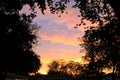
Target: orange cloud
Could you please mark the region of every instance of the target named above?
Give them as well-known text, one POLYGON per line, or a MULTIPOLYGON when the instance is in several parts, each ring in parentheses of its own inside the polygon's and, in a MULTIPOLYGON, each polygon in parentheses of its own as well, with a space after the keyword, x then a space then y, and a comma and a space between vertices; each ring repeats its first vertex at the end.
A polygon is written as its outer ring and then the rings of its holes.
POLYGON ((67 36, 60 34, 62 35, 54 35, 50 36, 46 34, 43 34, 39 36, 42 38, 40 39, 45 40, 49 40, 53 43, 61 43, 68 44, 74 46, 76 46, 80 43, 82 43, 82 41, 78 41, 78 39, 79 35, 77 34, 76 34, 73 36, 67 36))

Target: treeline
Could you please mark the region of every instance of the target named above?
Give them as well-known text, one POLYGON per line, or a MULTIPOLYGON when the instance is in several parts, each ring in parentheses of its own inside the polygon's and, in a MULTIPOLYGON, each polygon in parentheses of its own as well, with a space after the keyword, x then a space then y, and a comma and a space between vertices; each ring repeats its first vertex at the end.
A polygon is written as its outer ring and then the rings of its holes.
MULTIPOLYGON (((48 74, 46 75, 53 76, 53 74, 56 78, 56 76, 60 76, 64 78, 69 78, 71 80, 94 80, 92 79, 96 80, 100 80, 104 79, 107 80, 108 78, 112 80, 113 80, 112 77, 113 74, 109 72, 110 73, 104 72, 105 68, 103 68, 101 72, 97 71, 95 70, 97 69, 90 69, 90 66, 91 63, 87 64, 89 63, 85 64, 81 64, 80 62, 69 61, 59 60, 55 60, 51 62, 48 66, 49 70, 48 69, 48 74)), ((119 73, 118 75, 117 73, 114 77, 116 78, 114 79, 119 79, 120 77, 119 73)), ((95 65, 92 65, 91 67, 94 68, 95 65)), ((108 71, 110 70, 109 68, 108 71)))

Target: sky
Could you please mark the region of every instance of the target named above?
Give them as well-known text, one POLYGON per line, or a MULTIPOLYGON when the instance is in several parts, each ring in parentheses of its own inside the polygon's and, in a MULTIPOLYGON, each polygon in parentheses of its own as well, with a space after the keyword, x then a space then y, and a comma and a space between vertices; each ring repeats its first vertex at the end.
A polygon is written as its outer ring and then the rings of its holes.
MULTIPOLYGON (((41 58, 40 58, 42 65, 42 66, 39 71, 42 74, 46 74, 48 70, 48 69, 47 65, 53 60, 64 59, 62 60, 69 61, 74 61, 81 62, 81 56, 85 55, 84 54, 84 50, 78 45, 83 42, 77 38, 82 38, 82 37, 84 34, 84 26, 82 26, 78 28, 73 28, 77 25, 76 24, 80 23, 80 17, 78 17, 79 11, 80 10, 69 8, 67 10, 68 14, 64 13, 60 16, 62 17, 57 17, 60 15, 56 14, 51 14, 49 10, 47 10, 45 11, 45 15, 43 15, 39 9, 40 8, 36 8, 37 15, 33 20, 33 24, 36 24, 41 27, 40 28, 37 35, 39 40, 38 44, 35 46, 34 46, 33 50, 34 50, 36 54, 40 55, 41 58)), ((29 6, 25 5, 27 6, 24 6, 21 12, 29 14, 30 13, 29 8, 29 6)), ((87 21, 87 24, 90 25, 90 22, 87 21)))

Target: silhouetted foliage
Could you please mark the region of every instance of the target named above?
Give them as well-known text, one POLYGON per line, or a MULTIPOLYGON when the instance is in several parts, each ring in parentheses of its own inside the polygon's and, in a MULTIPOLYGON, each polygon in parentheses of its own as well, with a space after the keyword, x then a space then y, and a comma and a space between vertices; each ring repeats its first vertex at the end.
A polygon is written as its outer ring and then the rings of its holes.
POLYGON ((115 15, 116 14, 118 18, 120 18, 119 15, 120 12, 119 7, 119 3, 118 1, 108 0, 2 0, 1 2, 0 0, 0 5, 1 9, 0 9, 2 12, 13 13, 18 13, 18 11, 22 9, 23 5, 27 4, 30 5, 31 9, 32 12, 33 10, 33 13, 36 6, 34 5, 37 4, 37 5, 40 9, 43 14, 44 14, 44 10, 46 10, 46 8, 49 8, 51 12, 51 13, 55 14, 53 13, 60 13, 58 12, 62 13, 65 12, 66 8, 67 8, 67 4, 71 3, 70 2, 74 3, 72 4, 72 8, 74 8, 79 9, 80 13, 78 16, 82 16, 84 18, 80 19, 82 20, 80 24, 84 24, 83 19, 85 19, 89 20, 94 23, 95 22, 100 22, 100 25, 103 21, 103 19, 106 20, 108 19, 108 16, 105 15, 109 15, 109 16, 113 15, 115 11, 115 15))
MULTIPOLYGON (((115 12, 115 15, 119 18, 120 18, 119 15, 120 11, 119 7, 119 3, 118 1, 108 0, 1 0, 0 3, 0 7, 2 12, 10 13, 14 14, 12 13, 18 13, 18 11, 22 9, 23 5, 27 4, 30 5, 31 9, 32 12, 33 10, 33 13, 36 6, 34 5, 37 4, 37 5, 40 9, 43 14, 44 14, 44 10, 46 10, 46 8, 49 8, 52 14, 57 13, 61 12, 61 13, 65 12, 66 7, 67 9, 67 4, 71 3, 70 2, 74 3, 72 4, 72 8, 74 8, 79 9, 80 13, 78 16, 82 16, 83 18, 81 20, 85 19, 89 20, 94 23, 95 22, 100 22, 100 23, 104 20, 102 19, 107 20, 108 18, 109 17, 105 15, 109 15, 109 16, 114 14, 115 12)), ((82 21, 81 23, 83 23, 82 21)))
MULTIPOLYGON (((119 66, 118 66, 120 62, 120 36, 119 38, 120 34, 119 32, 120 30, 120 24, 118 20, 117 21, 116 17, 113 17, 109 22, 102 26, 100 25, 97 27, 93 27, 85 31, 85 35, 83 36, 83 40, 85 43, 84 42, 83 46, 86 50, 87 52, 85 56, 85 57, 89 62, 89 71, 93 70, 98 71, 96 72, 101 73, 104 68, 109 68, 107 69, 111 68, 113 70, 112 73, 113 75, 118 74, 119 74, 119 66)), ((91 71, 93 72, 95 71, 91 71)))
POLYGON ((37 26, 34 26, 30 24, 31 21, 34 16, 32 14, 27 16, 25 14, 19 15, 19 10, 22 9, 23 4, 24 3, 26 3, 24 0, 22 4, 21 1, 18 0, 3 0, 1 1, 0 2, 0 52, 1 50, 0 59, 0 79, 3 80, 4 80, 5 77, 8 71, 9 72, 19 74, 29 75, 28 74, 28 73, 33 72, 35 73, 40 67, 41 66, 40 59, 39 55, 35 54, 32 49, 33 44, 36 44, 37 40, 37 36, 35 32, 38 29, 37 26))
POLYGON ((68 5, 71 1, 73 3, 72 6, 72 8, 75 8, 79 10, 80 14, 77 16, 80 17, 81 15, 82 19, 81 17, 81 21, 78 25, 77 23, 77 26, 84 25, 85 25, 84 20, 84 19, 92 21, 90 22, 93 23, 100 22, 98 23, 102 25, 105 21, 108 21, 109 17, 110 17, 115 14, 115 16, 117 16, 120 21, 120 15, 119 17, 120 12, 119 5, 120 5, 118 1, 108 0, 54 0, 56 1, 51 0, 47 0, 48 4, 48 6, 50 9, 50 10, 53 14, 56 13, 58 14, 60 11, 60 13, 64 13, 67 8, 67 3, 68 5))
POLYGON ((63 61, 59 60, 58 61, 54 61, 52 62, 48 65, 49 69, 48 74, 57 75, 66 75, 75 77, 79 75, 82 75, 83 65, 77 62, 72 61, 66 62, 62 60, 63 61))
POLYGON ((23 74, 27 75, 29 72, 35 72, 39 69, 41 64, 40 63, 39 56, 33 52, 32 47, 32 45, 36 43, 37 41, 37 37, 35 33, 33 33, 37 27, 35 28, 36 27, 31 25, 23 19, 21 19, 21 17, 17 14, 12 15, 2 14, 1 12, 0 17, 0 44, 1 44, 0 48, 1 52, 0 59, 0 71, 1 73, 12 72, 16 73, 23 74))

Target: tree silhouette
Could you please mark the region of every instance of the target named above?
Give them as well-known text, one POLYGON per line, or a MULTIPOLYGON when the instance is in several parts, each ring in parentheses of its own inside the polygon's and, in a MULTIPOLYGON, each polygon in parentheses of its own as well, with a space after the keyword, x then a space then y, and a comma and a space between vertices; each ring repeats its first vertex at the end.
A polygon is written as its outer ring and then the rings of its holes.
MULTIPOLYGON (((119 44, 120 42, 120 37, 119 39, 120 34, 119 32, 120 28, 120 24, 118 20, 115 17, 106 24, 102 26, 98 26, 97 28, 91 28, 86 31, 84 36, 83 39, 84 43, 85 41, 84 48, 85 48, 87 52, 85 57, 87 58, 85 59, 88 59, 90 63, 89 64, 90 68, 91 67, 96 69, 94 69, 95 71, 98 67, 101 72, 100 68, 101 69, 103 70, 104 67, 111 68, 113 69, 112 74, 115 75, 115 74, 119 74, 119 66, 118 66, 120 62, 120 52, 119 54, 120 50, 119 44), (96 63, 98 64, 95 64, 96 63)), ((115 79, 114 76, 113 76, 113 80, 115 79)))
POLYGON ((35 31, 36 31, 37 27, 30 25, 30 23, 23 19, 21 19, 21 17, 17 14, 12 15, 2 14, 1 12, 0 17, 0 42, 1 46, 0 48, 1 52, 0 61, 0 70, 1 76, 0 74, 1 78, 3 73, 4 74, 7 72, 17 73, 26 75, 31 72, 35 72, 39 69, 41 64, 40 65, 40 60, 38 55, 34 53, 32 49, 32 45, 36 43, 37 39, 37 37, 35 33, 32 32, 35 31))
POLYGON ((115 14, 118 18, 119 19, 120 17, 119 16, 120 12, 119 7, 119 3, 118 1, 108 0, 70 0, 72 1, 68 0, 3 0, 1 1, 0 2, 1 11, 3 12, 12 13, 16 13, 20 12, 18 11, 22 9, 23 5, 27 4, 30 5, 32 11, 34 11, 35 7, 36 7, 35 4, 37 4, 37 5, 40 9, 43 14, 44 14, 44 9, 45 11, 47 7, 47 5, 50 10, 52 14, 57 13, 61 12, 61 13, 65 12, 66 7, 67 9, 67 3, 68 5, 71 1, 73 4, 72 8, 73 7, 74 8, 78 8, 80 12, 80 14, 83 18, 84 19, 90 20, 90 21, 94 22, 98 21, 102 21, 102 19, 105 19, 106 21, 107 17, 108 16, 102 16, 105 15, 110 15, 115 13, 115 14))
MULTIPOLYGON (((28 73, 33 72, 35 73, 40 67, 41 66, 40 59, 39 55, 35 54, 32 49, 33 44, 36 44, 37 40, 36 32, 35 34, 34 32, 38 29, 37 26, 33 26, 30 24, 31 20, 34 16, 32 15, 26 16, 25 14, 19 15, 19 10, 22 9, 23 4, 19 3, 21 1, 15 0, 3 0, 1 1, 0 2, 0 48, 1 52, 0 59, 0 79, 3 80, 5 79, 7 71, 8 72, 20 74, 28 75, 28 73)), ((27 3, 24 1, 23 1, 23 2, 27 3)))
POLYGON ((109 18, 107 17, 110 17, 115 14, 115 15, 119 20, 120 22, 120 15, 119 17, 120 12, 119 5, 120 5, 118 1, 106 0, 70 0, 72 1, 68 0, 57 0, 55 1, 51 0, 47 0, 48 4, 48 6, 50 9, 50 10, 53 14, 56 13, 58 14, 60 11, 60 13, 64 13, 67 8, 67 3, 68 5, 71 1, 73 3, 72 8, 80 9, 79 10, 80 14, 77 16, 79 17, 81 16, 82 17, 81 20, 80 24, 76 24, 80 26, 81 25, 85 24, 84 21, 84 19, 89 20, 93 23, 99 22, 99 24, 103 24, 105 22, 103 21, 108 21, 109 18))
POLYGON ((47 7, 48 5, 48 7, 52 13, 56 13, 61 12, 61 13, 65 12, 66 7, 67 9, 67 4, 70 4, 68 3, 73 2, 73 6, 71 7, 78 8, 80 12, 80 14, 83 18, 84 19, 85 19, 89 20, 93 22, 99 21, 101 22, 104 18, 106 21, 107 17, 107 16, 104 15, 110 15, 115 13, 115 15, 119 18, 120 18, 119 15, 120 12, 119 7, 119 3, 118 1, 106 0, 70 0, 72 1, 68 0, 25 0, 27 1, 23 0, 2 0, 1 2, 0 0, 1 10, 2 12, 13 13, 18 13, 18 11, 22 9, 23 5, 28 4, 30 5, 32 11, 34 11, 35 7, 36 7, 35 5, 37 2, 37 5, 40 9, 43 14, 44 14, 44 9, 45 11, 47 7))
POLYGON ((75 77, 79 75, 82 75, 83 65, 80 64, 80 63, 72 61, 65 62, 64 60, 57 60, 59 61, 54 61, 52 62, 48 65, 49 69, 48 74, 57 75, 70 76, 75 77))

